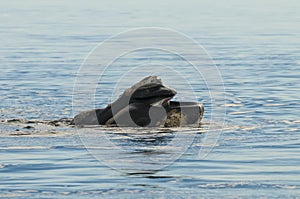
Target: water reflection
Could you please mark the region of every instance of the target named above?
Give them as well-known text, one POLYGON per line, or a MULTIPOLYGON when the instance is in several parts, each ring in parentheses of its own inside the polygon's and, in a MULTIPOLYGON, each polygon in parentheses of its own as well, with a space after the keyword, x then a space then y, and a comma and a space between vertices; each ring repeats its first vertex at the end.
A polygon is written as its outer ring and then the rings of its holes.
POLYGON ((172 129, 160 128, 119 128, 90 127, 86 128, 81 128, 77 129, 81 139, 85 146, 94 157, 102 163, 112 168, 128 173, 146 173, 160 170, 176 161, 193 143, 195 136, 198 133, 197 128, 192 129, 190 128, 176 128, 172 129))
POLYGON ((141 151, 137 148, 148 146, 146 147, 160 146, 164 146, 168 145, 175 136, 175 134, 174 130, 168 129, 158 129, 158 131, 143 129, 144 130, 139 133, 118 133, 110 132, 106 133, 107 137, 115 144, 119 146, 132 148, 136 148, 136 152, 140 152, 141 151))

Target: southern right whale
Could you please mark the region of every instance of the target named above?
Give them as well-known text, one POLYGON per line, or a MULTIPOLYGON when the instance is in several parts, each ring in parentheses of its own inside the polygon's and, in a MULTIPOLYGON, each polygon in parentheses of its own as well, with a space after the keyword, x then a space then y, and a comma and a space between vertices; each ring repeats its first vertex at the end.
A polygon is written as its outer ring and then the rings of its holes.
POLYGON ((98 125, 121 126, 143 126, 154 127, 158 126, 173 127, 192 124, 197 124, 202 119, 204 111, 203 105, 197 102, 183 102, 169 101, 176 95, 176 91, 163 85, 161 79, 157 76, 148 76, 124 91, 117 100, 103 108, 94 109, 92 110, 84 111, 75 116, 72 123, 76 125, 98 125))

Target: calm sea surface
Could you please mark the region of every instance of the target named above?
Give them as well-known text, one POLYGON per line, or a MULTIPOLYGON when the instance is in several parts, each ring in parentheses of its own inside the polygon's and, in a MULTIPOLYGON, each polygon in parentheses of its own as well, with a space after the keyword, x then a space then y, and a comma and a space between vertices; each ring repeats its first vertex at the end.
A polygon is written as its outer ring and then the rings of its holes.
MULTIPOLYGON (((300 198, 300 192, 300 13, 300 3, 296 1, 240 1, 236 0, 223 2, 205 1, 187 1, 180 3, 173 1, 117 1, 113 2, 87 1, 12 1, 0 2, 0 198, 221 198, 255 198, 259 197, 276 198, 300 198), (149 129, 96 127, 83 130, 64 125, 57 126, 49 125, 47 121, 73 117, 74 112, 72 104, 74 83, 81 65, 85 58, 97 44, 121 32, 140 27, 160 27, 174 29, 192 38, 204 47, 218 68, 224 84, 226 100, 219 103, 219 107, 226 107, 225 124, 211 117, 211 99, 203 77, 198 80, 197 75, 191 76, 190 81, 200 83, 193 86, 198 100, 205 105, 206 111, 200 128, 149 129), (217 132, 219 136, 215 144, 206 143, 205 138, 217 132), (213 150, 204 157, 199 156, 199 151, 205 147, 213 150), (88 132, 87 136, 79 136, 81 131, 88 132), (105 139, 109 139, 115 145, 108 145, 105 139)), ((101 107, 113 100, 123 89, 111 96, 119 76, 124 78, 124 67, 136 63, 143 65, 147 64, 148 55, 158 55, 152 59, 152 67, 167 64, 175 67, 181 64, 180 59, 168 56, 165 52, 133 53, 118 59, 104 78, 96 93, 96 106, 101 107)), ((181 81, 170 81, 167 85, 176 89, 179 93, 185 91, 186 87, 181 81)), ((182 68, 178 67, 179 74, 189 73, 183 63, 182 68)), ((166 70, 161 76, 163 80, 171 76, 166 70)), ((138 80, 149 74, 141 70, 138 80)), ((124 88, 136 81, 127 81, 124 88)))

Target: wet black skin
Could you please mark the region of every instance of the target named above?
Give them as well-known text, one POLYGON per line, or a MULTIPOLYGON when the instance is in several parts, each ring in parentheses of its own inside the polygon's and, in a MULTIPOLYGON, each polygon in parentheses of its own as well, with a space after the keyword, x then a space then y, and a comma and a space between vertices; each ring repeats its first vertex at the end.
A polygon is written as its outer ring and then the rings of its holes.
POLYGON ((148 127, 159 126, 170 126, 165 123, 166 119, 174 114, 182 114, 186 116, 186 124, 192 124, 196 123, 201 120, 204 112, 203 106, 198 103, 194 102, 183 102, 169 101, 161 106, 152 106, 148 104, 140 103, 138 102, 132 103, 122 109, 116 114, 112 117, 111 109, 107 108, 103 109, 95 109, 90 111, 84 112, 84 117, 76 122, 75 120, 75 125, 99 125, 99 120, 104 122, 100 125, 118 126, 139 126, 143 127, 148 126, 148 127), (149 112, 150 108, 156 116, 151 118, 154 121, 151 121, 149 112), (108 119, 103 121, 105 115, 108 119), (129 118, 127 113, 129 112, 130 116, 129 118), (134 124, 131 124, 133 120, 134 124))
MULTIPOLYGON (((102 109, 96 109, 82 112, 74 117, 72 123, 76 125, 91 125, 136 126, 173 126, 172 122, 167 122, 174 118, 184 118, 186 124, 194 124, 201 120, 204 111, 203 106, 196 102, 183 102, 169 101, 176 95, 176 91, 165 86, 164 86, 159 78, 155 76, 148 76, 130 88, 125 90, 123 94, 115 101, 113 103, 102 109)), ((175 124, 173 125, 177 126, 179 125, 175 124)))
MULTIPOLYGON (((184 115, 185 121, 184 125, 194 124, 201 120, 204 112, 203 106, 198 103, 194 102, 183 102, 169 101, 161 106, 152 106, 147 104, 141 103, 133 103, 127 106, 121 110, 113 117, 106 122, 106 125, 121 126, 138 126, 143 127, 148 126, 146 127, 166 126, 170 127, 170 124, 165 123, 167 119, 175 115, 184 115), (150 120, 150 108, 153 114, 150 120), (129 112, 130 116, 129 118, 127 113, 129 112), (131 124, 133 120, 134 124, 131 124)), ((182 124, 176 124, 176 126, 180 126, 182 124)))
MULTIPOLYGON (((148 113, 151 104, 165 100, 167 101, 176 95, 176 91, 172 89, 168 88, 161 84, 152 83, 140 87, 135 90, 131 95, 126 95, 126 93, 122 94, 117 100, 103 109, 96 109, 88 111, 85 111, 79 114, 74 118, 73 123, 77 125, 101 125, 110 124, 111 122, 107 123, 108 119, 109 120, 120 111, 125 108, 129 105, 130 110, 132 110, 132 115, 136 115, 137 118, 139 114, 148 113), (139 108, 135 108, 137 105, 139 108), (141 113, 136 114, 140 111, 141 113), (135 105, 130 105, 134 103, 135 105)), ((141 123, 147 123, 146 121, 141 123)))

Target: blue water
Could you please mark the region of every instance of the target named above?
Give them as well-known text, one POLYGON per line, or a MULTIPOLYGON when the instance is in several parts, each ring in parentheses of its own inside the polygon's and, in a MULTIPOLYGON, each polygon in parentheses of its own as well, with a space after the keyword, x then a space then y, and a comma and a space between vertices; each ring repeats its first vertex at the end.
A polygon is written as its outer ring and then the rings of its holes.
MULTIPOLYGON (((259 197, 276 198, 296 198, 300 196, 300 81, 300 16, 299 11, 300 3, 296 1, 239 1, 235 0, 223 2, 203 1, 191 1, 179 3, 172 1, 123 1, 109 2, 87 1, 13 1, 1 2, 0 9, 0 120, 0 198, 192 198, 255 198, 259 197), (25 122, 6 122, 10 119, 24 119, 38 121, 45 121, 73 117, 73 89, 80 66, 90 51, 99 43, 120 32, 134 28, 151 26, 169 28, 179 31, 194 39, 204 47, 220 71, 224 83, 226 102, 220 105, 226 108, 225 124, 211 118, 210 98, 202 78, 195 93, 206 109, 201 128, 180 129, 164 132, 159 129, 107 129, 102 127, 88 130, 93 141, 102 138, 105 134, 118 146, 124 147, 126 151, 116 151, 111 155, 109 146, 87 145, 74 127, 65 126, 54 127, 41 122, 30 125, 34 128, 26 128, 29 124, 25 122), (193 142, 174 160, 165 165, 155 160, 165 154, 172 154, 177 149, 167 146, 178 134, 183 142, 193 137, 193 142), (221 132, 220 136, 210 153, 204 159, 198 156, 199 150, 205 146, 204 137, 213 132, 221 132), (128 157, 142 166, 128 169, 131 163, 124 161, 124 157, 128 157), (160 169, 148 170, 149 160, 153 160, 160 169), (104 161, 97 154, 100 147, 104 161)), ((99 85, 96 106, 103 106, 111 100, 111 92, 115 83, 112 77, 112 82, 105 81, 105 90, 99 85)), ((180 62, 175 58, 161 58, 165 54, 160 54, 157 63, 163 60, 176 66, 180 62)), ((131 64, 137 61, 133 57, 127 56, 115 65, 131 64)), ((186 88, 178 82, 173 82, 178 92, 186 88)), ((117 76, 122 74, 121 68, 110 71, 117 76)), ((137 57, 140 62, 144 57, 137 57)))

